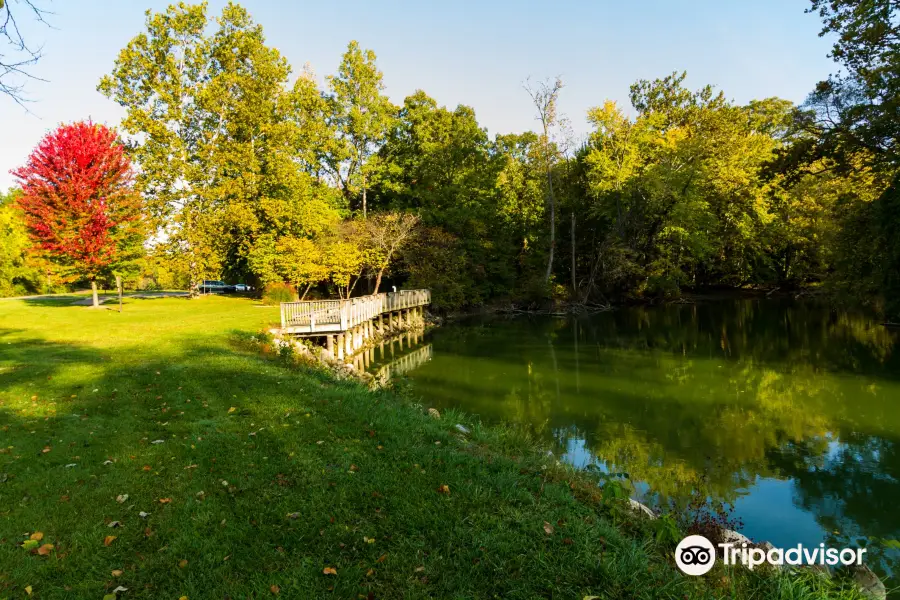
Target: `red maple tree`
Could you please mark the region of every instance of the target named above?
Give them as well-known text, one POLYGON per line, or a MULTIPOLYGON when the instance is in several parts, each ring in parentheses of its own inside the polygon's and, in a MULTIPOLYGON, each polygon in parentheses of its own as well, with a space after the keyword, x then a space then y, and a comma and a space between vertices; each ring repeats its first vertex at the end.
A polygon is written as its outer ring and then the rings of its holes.
POLYGON ((97 279, 108 275, 116 266, 134 258, 135 252, 140 250, 143 237, 141 196, 133 188, 134 174, 125 150, 114 131, 102 125, 84 121, 64 125, 45 136, 33 151, 24 166, 12 171, 23 191, 18 200, 29 234, 37 248, 65 271, 69 280, 86 279, 91 282, 94 306, 98 306, 97 279))

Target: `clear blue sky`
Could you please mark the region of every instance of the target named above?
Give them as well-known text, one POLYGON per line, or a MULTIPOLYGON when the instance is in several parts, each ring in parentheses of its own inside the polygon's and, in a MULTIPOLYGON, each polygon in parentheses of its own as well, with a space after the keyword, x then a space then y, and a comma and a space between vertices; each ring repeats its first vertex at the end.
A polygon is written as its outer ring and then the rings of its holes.
MULTIPOLYGON (((821 24, 815 15, 804 13, 808 0, 633 0, 629 2, 601 0, 534 2, 527 0, 434 1, 310 0, 246 0, 243 4, 264 28, 269 44, 280 49, 297 72, 308 62, 320 78, 335 71, 348 40, 355 39, 376 52, 390 98, 396 103, 420 88, 444 105, 470 104, 490 134, 522 131, 535 127, 532 108, 521 84, 529 76, 539 79, 561 75, 565 84, 559 108, 571 120, 577 133, 586 133, 585 111, 609 98, 627 106, 628 86, 637 79, 661 77, 676 70, 687 70, 690 87, 713 84, 738 103, 774 95, 801 103, 816 82, 837 69, 827 57, 830 42, 817 36, 821 24)), ((48 82, 30 82, 31 114, 0 96, 0 190, 13 183, 8 171, 21 164, 38 140, 58 123, 87 118, 115 126, 121 117, 121 110, 94 90, 100 77, 110 71, 118 51, 143 28, 145 9, 163 10, 169 2, 150 0, 55 0, 50 4, 52 29, 26 22, 23 27, 31 39, 44 44, 44 57, 32 72, 48 82)), ((210 1, 210 14, 219 14, 223 1, 210 1)))

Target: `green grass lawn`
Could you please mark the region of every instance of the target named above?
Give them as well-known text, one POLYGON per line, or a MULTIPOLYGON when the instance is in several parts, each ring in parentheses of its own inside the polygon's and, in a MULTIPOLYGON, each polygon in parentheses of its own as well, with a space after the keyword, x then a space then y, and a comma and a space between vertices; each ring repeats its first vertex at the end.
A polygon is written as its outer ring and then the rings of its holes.
POLYGON ((70 306, 70 300, 44 299, 0 302, 0 598, 102 598, 121 585, 118 598, 389 598, 671 598, 714 597, 801 598, 838 597, 833 585, 813 577, 774 577, 717 570, 705 578, 680 577, 646 525, 613 519, 584 482, 531 449, 525 440, 506 431, 479 427, 451 413, 432 420, 421 406, 387 392, 370 392, 355 383, 335 382, 324 373, 283 365, 239 341, 278 319, 278 312, 243 298, 209 297, 198 300, 170 299, 126 300, 125 311, 70 306), (28 551, 22 543, 41 532, 45 554, 28 551), (468 441, 452 428, 464 421, 474 430, 468 441))

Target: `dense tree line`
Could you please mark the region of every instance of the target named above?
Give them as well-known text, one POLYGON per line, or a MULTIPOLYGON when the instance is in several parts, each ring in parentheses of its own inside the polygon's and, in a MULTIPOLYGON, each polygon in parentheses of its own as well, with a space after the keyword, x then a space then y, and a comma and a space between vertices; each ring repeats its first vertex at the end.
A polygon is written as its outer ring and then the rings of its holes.
MULTIPOLYGON (((142 277, 159 285, 192 287, 207 278, 292 283, 300 295, 369 293, 390 283, 432 288, 438 306, 456 308, 499 302, 600 302, 669 297, 700 288, 821 286, 837 295, 876 303, 896 318, 900 293, 900 194, 897 190, 896 11, 893 4, 837 0, 812 0, 826 32, 838 34, 833 54, 845 73, 819 84, 802 107, 774 97, 739 105, 711 87, 689 88, 683 72, 633 84, 628 108, 605 101, 589 111, 590 135, 576 142, 556 104, 565 87, 560 80, 525 84, 541 127, 534 133, 489 135, 469 106, 443 107, 420 89, 396 106, 388 99, 374 53, 351 41, 336 73, 321 87, 308 67, 295 77, 285 57, 266 43, 261 26, 240 5, 228 4, 217 18, 208 17, 206 4, 170 6, 164 13, 147 13, 146 29, 125 47, 98 89, 127 110, 120 131, 138 168, 136 186, 143 195, 151 231, 142 277)), ((4 250, 0 272, 8 273, 16 263, 15 250, 4 250)), ((17 274, 19 288, 38 285, 17 274)), ((4 239, 22 240, 11 228, 4 239)))

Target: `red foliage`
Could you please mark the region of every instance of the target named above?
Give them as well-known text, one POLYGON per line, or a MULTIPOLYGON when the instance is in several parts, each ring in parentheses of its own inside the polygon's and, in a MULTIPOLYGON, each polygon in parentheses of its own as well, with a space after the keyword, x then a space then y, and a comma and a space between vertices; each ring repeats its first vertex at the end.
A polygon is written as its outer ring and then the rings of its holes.
POLYGON ((133 172, 128 158, 114 131, 104 126, 87 122, 79 122, 62 126, 44 137, 29 157, 26 165, 12 171, 23 191, 17 202, 24 213, 26 225, 35 244, 55 262, 92 281, 123 258, 123 253, 140 241, 141 198, 133 189, 133 172))

